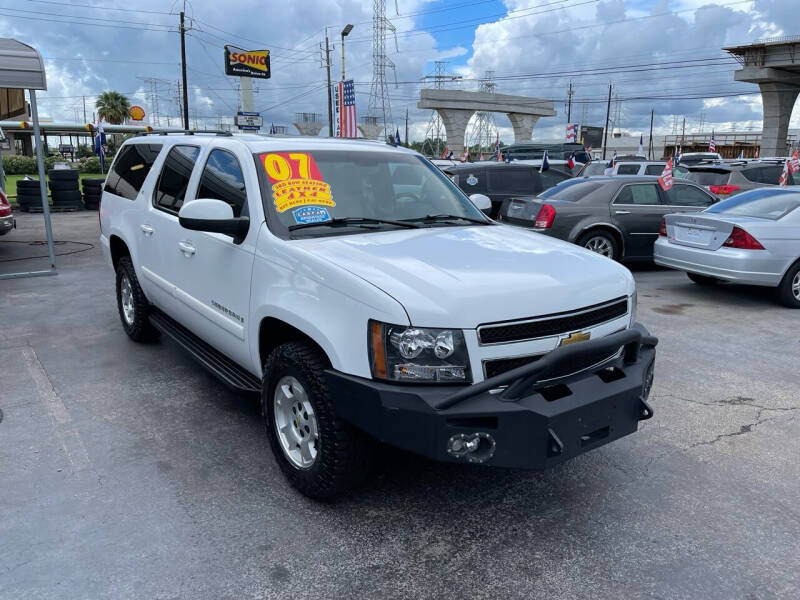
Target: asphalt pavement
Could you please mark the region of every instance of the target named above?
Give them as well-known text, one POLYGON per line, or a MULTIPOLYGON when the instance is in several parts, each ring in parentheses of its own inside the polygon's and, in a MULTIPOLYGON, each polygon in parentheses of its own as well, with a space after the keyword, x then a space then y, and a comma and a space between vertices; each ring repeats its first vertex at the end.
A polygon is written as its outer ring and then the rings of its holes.
MULTIPOLYGON (((542 474, 438 464, 399 452, 388 452, 372 482, 330 506, 305 499, 285 483, 267 445, 256 401, 230 392, 170 341, 141 346, 127 339, 118 321, 112 269, 105 265, 97 242, 97 213, 54 214, 59 273, 53 276, 0 282, 0 599, 77 598, 527 598, 796 599, 800 595, 800 313, 775 304, 768 290, 728 285, 706 288, 694 284, 682 273, 646 266, 633 268, 639 287, 639 319, 660 338, 652 403, 656 415, 636 433, 542 474)), ((0 239, 0 273, 38 263, 43 235, 40 215, 19 215, 19 229, 0 239)))

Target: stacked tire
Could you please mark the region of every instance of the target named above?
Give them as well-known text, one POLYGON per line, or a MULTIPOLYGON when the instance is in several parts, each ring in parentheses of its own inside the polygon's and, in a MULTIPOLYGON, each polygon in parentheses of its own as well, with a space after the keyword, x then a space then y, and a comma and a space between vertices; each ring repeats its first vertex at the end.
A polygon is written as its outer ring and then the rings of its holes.
POLYGON ((41 200, 40 183, 39 179, 22 179, 17 182, 17 202, 20 209, 24 212, 29 212, 32 210, 40 210, 42 206, 41 200))
POLYGON ((75 209, 81 208, 83 205, 78 182, 78 171, 70 169, 52 169, 48 173, 50 192, 51 190, 52 205, 54 208, 75 209))
POLYGON ((84 207, 88 210, 98 210, 102 193, 104 183, 104 179, 98 178, 87 178, 82 180, 83 199, 84 207))

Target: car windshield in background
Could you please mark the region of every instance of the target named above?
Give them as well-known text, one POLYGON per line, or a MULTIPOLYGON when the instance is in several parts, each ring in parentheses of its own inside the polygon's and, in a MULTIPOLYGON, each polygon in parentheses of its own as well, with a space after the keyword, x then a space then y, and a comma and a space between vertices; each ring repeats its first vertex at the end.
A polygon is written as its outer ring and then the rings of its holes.
POLYGON ((725 185, 729 179, 730 171, 691 170, 685 178, 698 184, 706 186, 717 185, 725 185))
POLYGON ((786 192, 769 189, 761 189, 750 191, 712 206, 704 212, 733 216, 744 216, 778 220, 800 206, 800 192, 786 192))
POLYGON ((395 229, 406 223, 430 226, 465 225, 490 222, 448 179, 441 171, 420 157, 393 152, 337 151, 268 152, 256 154, 255 158, 266 188, 265 199, 271 223, 277 222, 283 230, 297 230, 304 235, 325 235, 382 229, 395 229))
POLYGON ((539 197, 546 199, 553 199, 572 202, 577 201, 587 196, 605 185, 605 182, 591 181, 587 181, 580 179, 572 179, 564 182, 543 192, 539 197))

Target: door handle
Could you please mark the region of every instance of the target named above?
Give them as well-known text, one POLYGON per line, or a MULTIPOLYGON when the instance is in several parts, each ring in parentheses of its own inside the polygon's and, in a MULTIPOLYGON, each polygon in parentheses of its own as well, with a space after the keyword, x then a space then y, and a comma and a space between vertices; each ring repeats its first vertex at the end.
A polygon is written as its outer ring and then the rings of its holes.
POLYGON ((195 254, 196 250, 195 246, 190 242, 180 241, 178 244, 181 252, 187 257, 195 254))
POLYGON ((626 210, 617 210, 616 209, 615 214, 620 215, 630 214, 630 211, 626 210))
POLYGON ((140 227, 142 232, 147 236, 149 236, 153 235, 154 231, 153 227, 149 225, 143 223, 140 227))

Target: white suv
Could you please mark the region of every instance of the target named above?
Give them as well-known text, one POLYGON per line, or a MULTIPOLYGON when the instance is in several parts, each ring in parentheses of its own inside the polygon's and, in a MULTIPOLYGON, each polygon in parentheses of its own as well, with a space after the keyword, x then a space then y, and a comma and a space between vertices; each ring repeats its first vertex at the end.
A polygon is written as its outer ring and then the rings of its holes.
POLYGON ((568 243, 493 222, 483 215, 488 198, 468 198, 442 173, 416 152, 371 142, 257 136, 148 134, 128 140, 119 150, 105 184, 100 210, 102 248, 116 272, 118 306, 124 331, 135 341, 152 341, 164 332, 232 388, 260 393, 267 432, 277 461, 290 482, 306 496, 329 499, 366 476, 376 440, 439 460, 527 468, 546 468, 635 431, 639 421, 652 415, 648 402, 657 340, 635 322, 635 286, 630 272, 615 262, 568 243))

